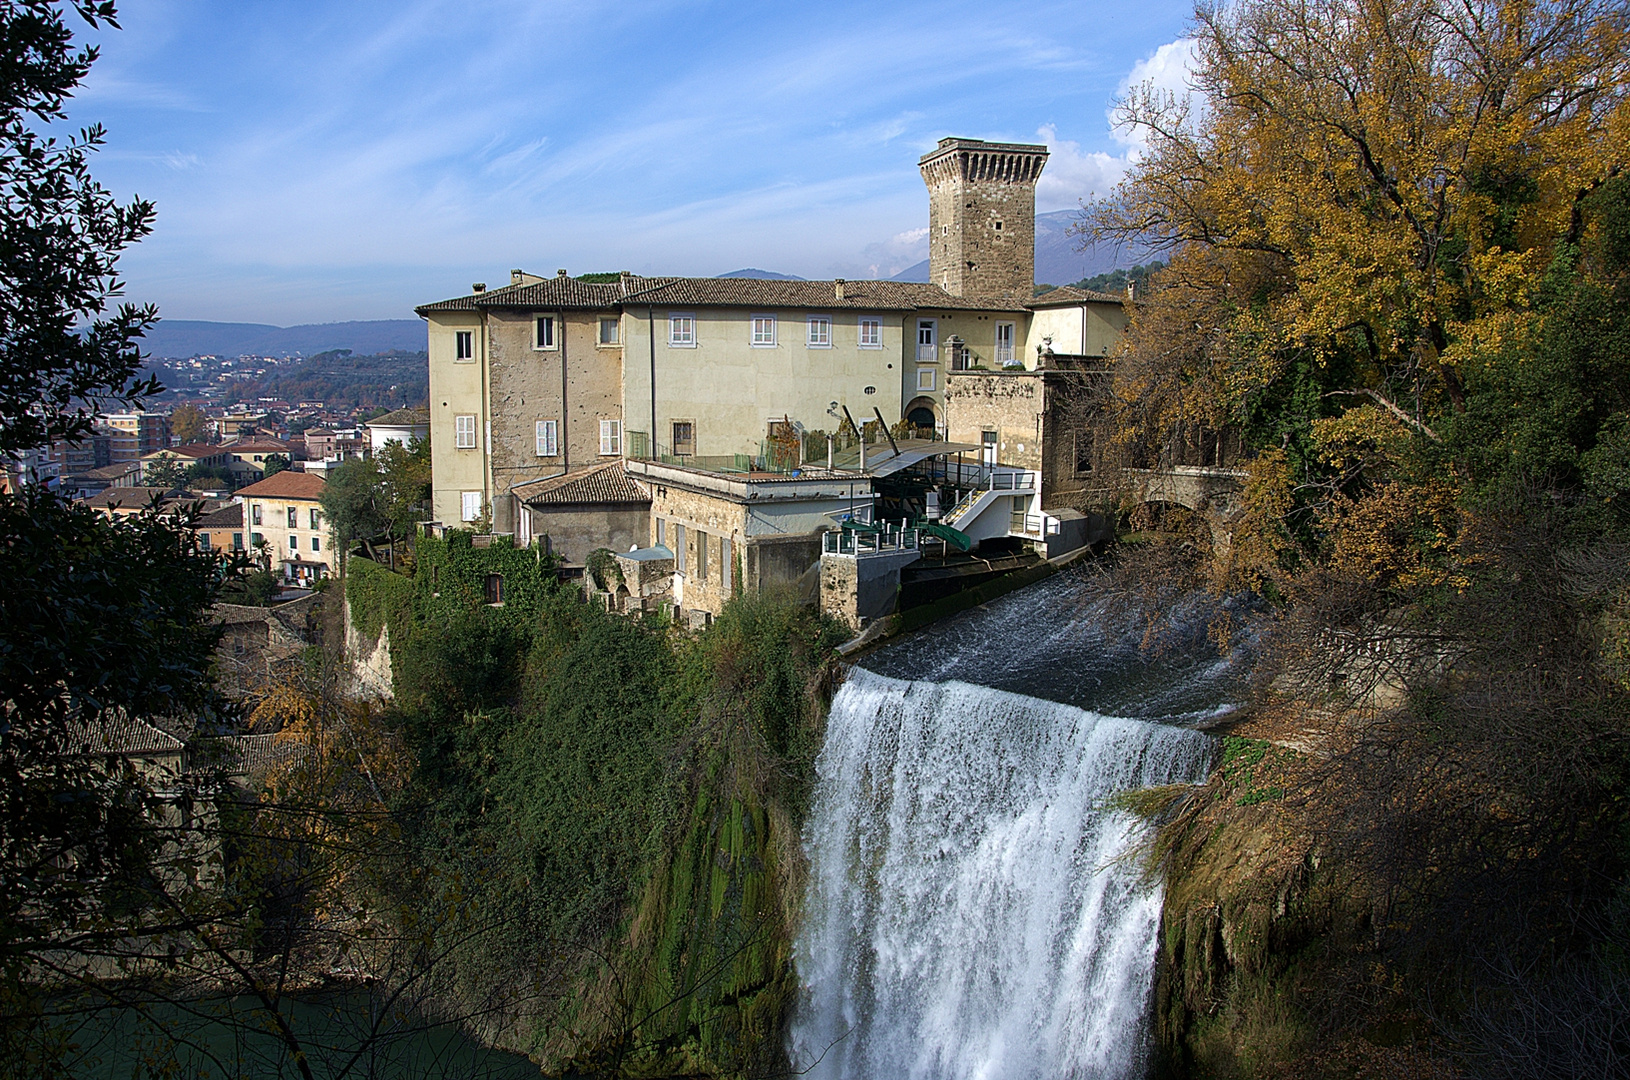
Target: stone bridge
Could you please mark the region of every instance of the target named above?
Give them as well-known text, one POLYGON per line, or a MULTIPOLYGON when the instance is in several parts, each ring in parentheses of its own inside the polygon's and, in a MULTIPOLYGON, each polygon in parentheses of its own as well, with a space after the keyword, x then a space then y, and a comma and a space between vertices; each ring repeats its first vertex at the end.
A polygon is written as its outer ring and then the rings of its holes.
POLYGON ((1125 469, 1123 473, 1139 503, 1162 503, 1181 506, 1203 515, 1210 526, 1214 551, 1222 554, 1231 546, 1233 525, 1241 506, 1241 493, 1248 473, 1243 469, 1201 466, 1174 466, 1163 469, 1125 469))

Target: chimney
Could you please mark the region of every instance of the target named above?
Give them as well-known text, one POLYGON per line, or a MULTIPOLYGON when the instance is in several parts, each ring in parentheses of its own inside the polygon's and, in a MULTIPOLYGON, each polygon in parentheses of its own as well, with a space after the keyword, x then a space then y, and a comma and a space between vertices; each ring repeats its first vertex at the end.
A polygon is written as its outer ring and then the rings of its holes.
POLYGON ((630 271, 624 270, 619 273, 619 282, 622 294, 625 295, 631 290, 633 274, 630 271))
POLYGON ((1125 293, 1125 297, 1128 302, 1134 302, 1136 299, 1136 280, 1129 279, 1126 286, 1125 293))
POLYGON ((479 282, 477 283, 473 283, 471 287, 472 293, 484 293, 487 284, 479 282))
POLYGON ((525 275, 521 269, 517 268, 511 270, 511 286, 522 285, 525 275))
POLYGON ((840 301, 845 299, 845 279, 837 278, 834 282, 834 287, 835 299, 840 301))
POLYGON ((557 278, 567 278, 567 269, 561 268, 557 270, 557 278))

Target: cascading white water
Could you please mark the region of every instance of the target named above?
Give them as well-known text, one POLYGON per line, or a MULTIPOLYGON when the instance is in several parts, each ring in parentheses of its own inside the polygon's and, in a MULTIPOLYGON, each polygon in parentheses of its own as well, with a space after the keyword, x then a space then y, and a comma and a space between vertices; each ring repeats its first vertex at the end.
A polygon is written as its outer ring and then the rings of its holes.
POLYGON ((795 956, 803 989, 789 1046, 793 1066, 825 1080, 1059 1078, 1129 1078, 1142 1070, 1160 904, 1159 885, 1144 881, 1137 851, 1149 828, 1127 813, 1104 808, 1114 792, 1203 778, 1212 750, 1207 736, 1184 728, 1099 715, 1079 708, 968 684, 900 681, 855 669, 832 703, 806 841, 811 874, 795 956))

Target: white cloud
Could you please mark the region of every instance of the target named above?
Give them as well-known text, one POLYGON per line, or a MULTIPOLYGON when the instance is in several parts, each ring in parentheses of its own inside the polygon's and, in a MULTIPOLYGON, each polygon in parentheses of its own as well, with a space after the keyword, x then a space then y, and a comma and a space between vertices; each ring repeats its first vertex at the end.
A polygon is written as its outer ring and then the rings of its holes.
MULTIPOLYGON (((1161 45, 1153 54, 1137 62, 1118 88, 1116 101, 1123 100, 1132 90, 1146 86, 1177 99, 1188 98, 1192 116, 1198 116, 1205 108, 1205 98, 1192 87, 1192 72, 1196 59, 1195 50, 1197 42, 1191 38, 1184 38, 1161 45)), ((1117 141, 1131 148, 1131 156, 1135 157, 1147 147, 1147 140, 1143 130, 1116 124, 1115 105, 1108 111, 1112 132, 1117 141)))
POLYGON ((1128 158, 1101 152, 1082 152, 1078 142, 1059 139, 1055 125, 1048 124, 1037 130, 1038 137, 1049 146, 1049 160, 1038 182, 1036 195, 1038 212, 1077 208, 1082 204, 1105 196, 1118 183, 1128 167, 1128 158))
POLYGON ((887 279, 927 258, 929 253, 928 228, 922 227, 901 232, 885 240, 867 245, 861 253, 861 263, 855 276, 866 279, 887 279))

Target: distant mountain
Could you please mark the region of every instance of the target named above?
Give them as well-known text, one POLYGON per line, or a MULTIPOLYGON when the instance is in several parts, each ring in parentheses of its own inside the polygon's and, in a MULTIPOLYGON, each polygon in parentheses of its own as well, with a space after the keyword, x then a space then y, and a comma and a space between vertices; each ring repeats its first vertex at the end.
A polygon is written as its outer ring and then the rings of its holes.
POLYGON ((146 334, 142 348, 155 358, 182 358, 211 354, 232 357, 247 354, 275 356, 309 355, 332 349, 349 349, 358 354, 372 354, 397 350, 424 350, 426 343, 426 326, 420 319, 358 321, 278 327, 274 325, 180 320, 163 320, 146 334))
MULTIPOLYGON (((1102 244, 1080 251, 1081 238, 1068 232, 1082 217, 1079 211, 1065 210, 1036 215, 1035 275, 1037 283, 1066 284, 1117 269, 1128 269, 1137 264, 1145 253, 1140 247, 1102 244)), ((928 282, 929 261, 923 260, 894 276, 891 280, 906 282, 928 282)))
POLYGON ((745 268, 718 275, 722 278, 743 278, 769 280, 807 280, 799 276, 752 268, 745 268))

